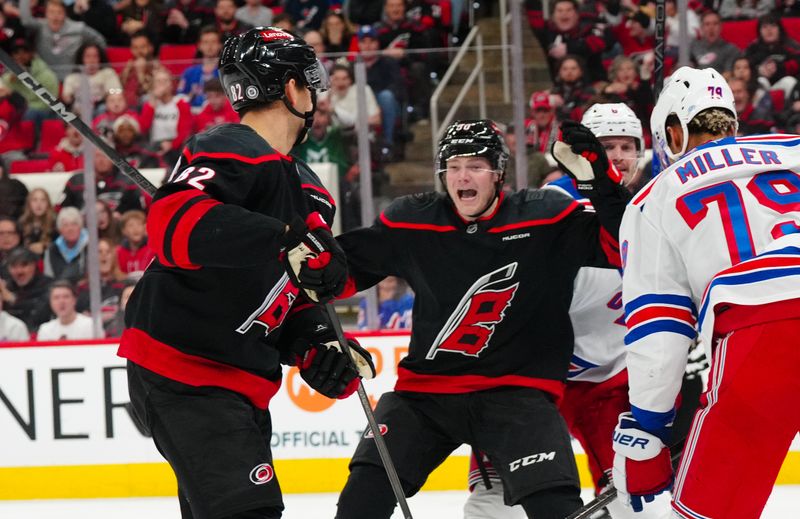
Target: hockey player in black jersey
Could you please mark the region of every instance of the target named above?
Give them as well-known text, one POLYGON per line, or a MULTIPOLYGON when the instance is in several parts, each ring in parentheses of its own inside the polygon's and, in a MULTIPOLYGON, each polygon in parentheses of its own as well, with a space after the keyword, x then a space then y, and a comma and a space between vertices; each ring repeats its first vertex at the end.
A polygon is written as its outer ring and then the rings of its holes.
MULTIPOLYGON (((372 286, 389 274, 404 278, 414 290, 413 327, 408 356, 400 362, 395 390, 382 396, 375 411, 407 496, 417 493, 432 470, 464 442, 488 453, 504 483, 506 504, 521 504, 530 518, 561 519, 581 506, 579 483, 569 436, 554 403, 562 394, 574 343, 568 312, 576 273, 581 266, 619 267, 617 231, 628 197, 597 139, 583 126, 566 122, 562 128, 563 142, 553 151, 559 162, 575 176, 584 195, 590 198, 597 213, 586 212, 577 201, 553 190, 523 190, 508 196, 501 190, 508 152, 497 126, 486 120, 452 123, 441 140, 436 165, 446 193, 424 193, 398 199, 385 210, 371 227, 348 232, 337 238, 346 253, 350 277, 346 294, 372 286)), ((364 436, 350 464, 351 473, 338 502, 337 519, 382 519, 390 517, 396 502, 372 440, 364 436)))
POLYGON ((313 301, 341 293, 347 277, 344 255, 325 222, 331 222, 335 208, 331 196, 314 173, 304 163, 288 155, 293 145, 303 140, 314 113, 317 92, 327 89, 327 77, 312 48, 291 34, 272 27, 260 27, 227 40, 221 54, 220 75, 230 102, 241 117, 241 123, 220 126, 189 139, 167 183, 157 191, 148 218, 149 237, 156 256, 137 286, 128 305, 119 355, 128 359, 129 389, 135 417, 151 432, 156 445, 177 475, 181 511, 184 518, 280 518, 283 508, 280 488, 272 465, 269 402, 281 384, 281 363, 297 363, 303 378, 312 387, 330 398, 343 398, 354 392, 359 376, 375 376, 369 354, 352 341, 357 369, 340 349, 323 311, 313 301))

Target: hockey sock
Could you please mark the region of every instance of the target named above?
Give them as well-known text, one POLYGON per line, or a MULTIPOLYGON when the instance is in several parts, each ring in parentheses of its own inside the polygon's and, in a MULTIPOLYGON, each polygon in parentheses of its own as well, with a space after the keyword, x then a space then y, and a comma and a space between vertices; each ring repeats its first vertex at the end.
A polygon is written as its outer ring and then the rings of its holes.
POLYGON ((390 519, 397 502, 384 468, 372 465, 357 465, 352 468, 347 482, 339 498, 337 505, 338 509, 336 519, 390 519))
POLYGON ((521 499, 520 502, 528 517, 538 519, 562 519, 568 516, 583 505, 580 495, 580 489, 576 486, 562 486, 547 489, 531 494, 521 499))

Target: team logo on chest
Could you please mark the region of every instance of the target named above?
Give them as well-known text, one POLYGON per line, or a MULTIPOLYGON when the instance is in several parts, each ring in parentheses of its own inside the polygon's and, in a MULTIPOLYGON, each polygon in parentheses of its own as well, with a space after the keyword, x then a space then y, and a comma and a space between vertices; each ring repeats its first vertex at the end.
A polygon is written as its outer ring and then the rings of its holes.
POLYGON ((505 316, 505 311, 510 305, 520 284, 513 280, 518 263, 514 262, 481 277, 467 291, 437 336, 425 358, 431 360, 441 351, 477 357, 487 348, 496 326, 505 316))

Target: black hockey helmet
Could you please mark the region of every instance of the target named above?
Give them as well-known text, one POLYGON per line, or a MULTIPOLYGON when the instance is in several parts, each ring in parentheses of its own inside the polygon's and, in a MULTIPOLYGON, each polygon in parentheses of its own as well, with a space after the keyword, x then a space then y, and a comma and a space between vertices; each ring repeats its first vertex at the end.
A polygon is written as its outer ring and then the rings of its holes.
MULTIPOLYGON (((329 89, 329 80, 326 70, 317 58, 313 48, 295 35, 276 27, 257 27, 227 39, 222 49, 219 68, 221 81, 233 109, 238 112, 246 108, 265 104, 280 99, 294 115, 305 119, 306 128, 310 127, 316 107, 316 94, 329 89), (314 107, 310 112, 300 113, 285 98, 285 85, 292 77, 311 91, 314 107)), ((301 132, 300 141, 306 132, 301 132)))
POLYGON ((450 125, 439 142, 437 158, 437 171, 440 176, 446 171, 448 159, 455 157, 482 157, 488 160, 492 169, 498 172, 500 176, 499 184, 502 184, 509 155, 502 132, 493 121, 485 119, 483 120, 468 120, 456 121, 450 125))

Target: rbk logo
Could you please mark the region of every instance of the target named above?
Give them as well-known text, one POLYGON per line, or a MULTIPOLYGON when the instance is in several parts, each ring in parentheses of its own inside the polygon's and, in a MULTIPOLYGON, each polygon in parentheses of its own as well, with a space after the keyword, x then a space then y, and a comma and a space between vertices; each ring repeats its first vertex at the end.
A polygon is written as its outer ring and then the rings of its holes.
POLYGON ((267 296, 264 301, 236 331, 241 334, 247 333, 253 324, 259 324, 265 328, 264 336, 281 325, 293 303, 297 297, 298 290, 289 280, 288 275, 284 273, 278 282, 272 289, 267 296))
POLYGON ((519 286, 519 282, 511 284, 518 264, 514 262, 479 278, 465 294, 436 338, 425 359, 432 360, 439 351, 443 351, 478 357, 488 346, 496 326, 504 317, 504 312, 510 305, 519 286))

